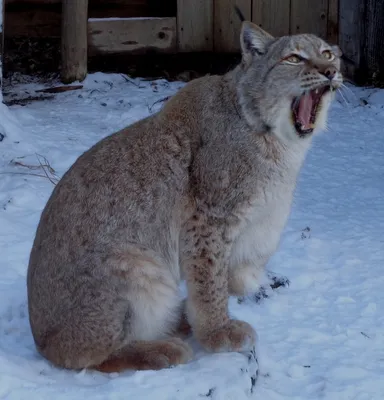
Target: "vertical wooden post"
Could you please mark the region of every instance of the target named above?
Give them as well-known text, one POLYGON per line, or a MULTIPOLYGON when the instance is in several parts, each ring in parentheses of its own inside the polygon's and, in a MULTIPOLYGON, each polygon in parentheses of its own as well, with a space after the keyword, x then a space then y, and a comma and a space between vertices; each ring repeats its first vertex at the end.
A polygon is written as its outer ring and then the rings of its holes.
MULTIPOLYGON (((1 103, 3 99, 2 94, 3 80, 3 76, 4 44, 4 27, 5 21, 4 17, 5 13, 4 14, 5 4, 5 0, 0 0, 0 103, 1 103)), ((1 142, 2 135, 0 132, 0 140, 1 142)))
POLYGON ((214 50, 217 52, 223 52, 234 53, 240 51, 240 40, 241 22, 235 11, 235 4, 241 10, 246 20, 251 21, 251 11, 252 5, 251 0, 214 0, 214 50))
POLYGON ((338 44, 339 21, 339 0, 328 0, 328 11, 327 34, 327 39, 330 44, 338 44))
POLYGON ((88 0, 62 0, 62 27, 61 50, 62 59, 61 74, 61 78, 64 83, 70 83, 77 80, 80 81, 84 80, 87 74, 87 49, 88 45, 87 41, 88 23, 88 0))
POLYGON ((291 27, 290 29, 292 34, 305 33, 312 33, 318 35, 324 39, 327 39, 327 30, 328 8, 328 0, 318 0, 314 1, 304 0, 291 0, 291 16, 290 21, 291 27))
POLYGON ((178 48, 180 52, 189 52, 212 51, 213 47, 213 0, 177 0, 177 15, 178 37, 178 48))
POLYGON ((271 0, 267 1, 263 0, 253 0, 252 7, 252 21, 261 27, 272 35, 276 36, 276 37, 290 34, 290 12, 291 0, 271 0))
POLYGON ((365 78, 369 84, 384 86, 384 4, 384 0, 368 0, 364 2, 366 8, 365 11, 365 17, 363 20, 364 31, 363 54, 364 55, 362 68, 364 73, 366 74, 365 78))

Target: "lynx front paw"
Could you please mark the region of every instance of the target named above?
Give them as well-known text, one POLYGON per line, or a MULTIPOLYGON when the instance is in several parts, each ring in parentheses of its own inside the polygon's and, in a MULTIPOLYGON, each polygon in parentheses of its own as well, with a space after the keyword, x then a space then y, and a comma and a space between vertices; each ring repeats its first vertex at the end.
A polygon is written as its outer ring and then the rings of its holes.
POLYGON ((249 324, 243 321, 235 320, 230 320, 227 325, 211 332, 198 338, 201 344, 206 350, 213 352, 242 352, 251 350, 254 346, 256 341, 256 332, 249 324))

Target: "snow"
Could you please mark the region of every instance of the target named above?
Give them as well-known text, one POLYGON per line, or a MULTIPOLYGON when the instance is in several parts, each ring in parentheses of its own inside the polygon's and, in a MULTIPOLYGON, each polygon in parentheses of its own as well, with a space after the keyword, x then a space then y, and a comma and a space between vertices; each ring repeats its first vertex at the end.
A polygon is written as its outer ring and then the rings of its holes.
POLYGON ((269 400, 291 399, 300 400, 382 400, 384 395, 384 312, 384 275, 382 271, 384 263, 384 139, 384 89, 347 87, 332 106, 328 131, 316 138, 300 175, 292 213, 277 252, 269 263, 269 269, 290 279, 290 286, 269 293, 270 297, 257 303, 249 299, 240 303, 234 297, 230 301, 231 314, 252 324, 258 332, 257 356, 259 365, 258 378, 252 391, 252 381, 257 365, 242 354, 206 354, 194 343, 196 357, 190 364, 160 371, 130 372, 110 375, 87 371, 75 372, 56 369, 36 353, 28 322, 25 279, 29 253, 40 214, 53 188, 38 163, 48 163, 55 170, 50 172, 45 168, 51 180, 61 176, 80 154, 101 138, 161 108, 163 101, 185 84, 160 80, 153 82, 110 74, 95 73, 88 76, 83 89, 52 95, 36 94, 44 85, 28 81, 13 86, 5 96, 6 100, 38 95, 48 97, 43 101, 34 101, 25 105, 1 106, 0 132, 7 136, 0 144, 0 399, 14 400, 77 399, 89 397, 95 399, 120 399, 193 400, 207 398, 218 400, 251 398, 269 400))

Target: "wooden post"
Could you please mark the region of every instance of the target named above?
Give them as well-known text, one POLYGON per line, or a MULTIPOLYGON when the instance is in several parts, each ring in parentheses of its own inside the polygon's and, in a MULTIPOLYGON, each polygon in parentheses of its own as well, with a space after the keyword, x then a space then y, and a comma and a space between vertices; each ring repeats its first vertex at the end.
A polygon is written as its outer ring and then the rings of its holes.
POLYGON ((366 79, 369 84, 384 86, 384 4, 384 0, 368 0, 364 3, 366 8, 364 22, 365 31, 363 47, 363 72, 367 74, 366 79))
POLYGON ((189 52, 212 51, 213 47, 213 0, 177 0, 177 15, 178 37, 178 50, 181 52, 189 52))
POLYGON ((80 81, 84 80, 87 74, 87 51, 88 45, 87 41, 88 21, 88 0, 62 0, 62 27, 61 50, 62 59, 61 74, 61 78, 64 83, 70 83, 76 81, 80 81))
MULTIPOLYGON (((5 0, 0 0, 0 103, 1 103, 3 99, 2 94, 3 68, 4 52, 4 27, 5 21, 4 17, 5 13, 4 12, 5 4, 5 0)), ((2 135, 0 132, 0 140, 1 142, 2 135)))
POLYGON ((252 21, 261 27, 275 37, 286 35, 290 34, 290 8, 291 0, 271 0, 267 1, 263 0, 253 0, 252 13, 252 21))
POLYGON ((236 53, 240 51, 240 40, 241 22, 235 11, 235 5, 241 10, 246 20, 251 21, 251 9, 252 4, 250 0, 214 0, 214 50, 217 52, 221 52, 236 53))
POLYGON ((305 33, 312 33, 318 35, 323 39, 327 39, 327 30, 328 8, 328 0, 318 0, 314 1, 304 0, 291 0, 290 23, 290 30, 292 34, 305 33))
POLYGON ((328 10, 327 33, 327 41, 331 44, 338 44, 339 19, 339 0, 328 0, 328 10))
POLYGON ((359 84, 365 84, 384 85, 384 48, 383 44, 384 40, 384 0, 340 0, 339 17, 339 43, 341 48, 348 61, 344 64, 345 68, 345 73, 359 84))

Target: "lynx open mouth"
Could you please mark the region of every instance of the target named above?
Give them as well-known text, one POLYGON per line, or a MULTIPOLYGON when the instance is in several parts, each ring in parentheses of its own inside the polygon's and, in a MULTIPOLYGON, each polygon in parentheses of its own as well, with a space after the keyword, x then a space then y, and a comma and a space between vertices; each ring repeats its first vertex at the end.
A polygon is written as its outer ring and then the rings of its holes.
POLYGON ((304 136, 313 132, 315 125, 316 119, 320 110, 322 97, 331 90, 330 86, 326 86, 314 89, 308 92, 306 92, 302 95, 293 99, 291 109, 292 107, 292 113, 293 123, 297 132, 298 136, 304 136))

